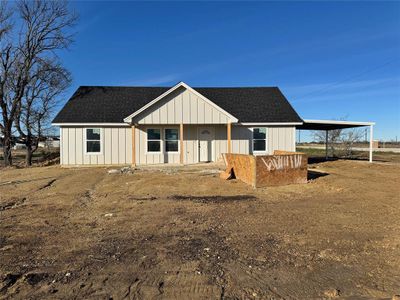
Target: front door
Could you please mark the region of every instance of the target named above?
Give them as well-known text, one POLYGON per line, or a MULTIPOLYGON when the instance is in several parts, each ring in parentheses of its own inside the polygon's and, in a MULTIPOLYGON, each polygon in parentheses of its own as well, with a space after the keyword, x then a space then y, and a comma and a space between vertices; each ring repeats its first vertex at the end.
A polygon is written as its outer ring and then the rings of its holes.
POLYGON ((214 136, 213 132, 213 128, 209 127, 199 127, 198 135, 199 139, 199 161, 202 162, 207 162, 212 161, 212 141, 214 136))

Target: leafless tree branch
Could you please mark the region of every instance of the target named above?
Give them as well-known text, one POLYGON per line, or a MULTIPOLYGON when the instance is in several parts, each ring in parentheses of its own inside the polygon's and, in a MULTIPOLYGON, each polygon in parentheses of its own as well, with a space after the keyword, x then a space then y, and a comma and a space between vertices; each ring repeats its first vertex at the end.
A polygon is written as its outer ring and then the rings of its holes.
MULTIPOLYGON (((21 114, 25 113, 25 130, 34 119, 38 117, 37 113, 32 111, 31 105, 26 100, 32 98, 32 103, 39 98, 43 99, 44 91, 39 87, 42 81, 46 83, 48 89, 51 85, 46 77, 61 71, 57 51, 61 49, 65 49, 71 44, 73 36, 70 32, 77 20, 77 16, 68 7, 65 1, 21 0, 14 6, 15 14, 10 13, 6 2, 1 2, 0 11, 0 43, 1 47, 0 62, 0 90, 1 128, 4 134, 3 149, 5 165, 10 165, 12 161, 11 151, 13 124, 19 133, 24 132, 20 127, 21 114), (15 15, 19 15, 21 25, 17 34, 13 31, 13 27, 10 18, 15 15), (10 38, 5 37, 12 34, 10 38)), ((57 96, 53 93, 46 94, 48 96, 57 96)))

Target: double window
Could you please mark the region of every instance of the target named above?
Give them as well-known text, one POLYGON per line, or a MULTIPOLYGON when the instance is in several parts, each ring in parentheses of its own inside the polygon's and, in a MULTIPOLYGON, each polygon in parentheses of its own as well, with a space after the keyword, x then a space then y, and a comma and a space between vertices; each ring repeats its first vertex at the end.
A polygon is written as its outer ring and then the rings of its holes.
POLYGON ((253 128, 253 152, 266 152, 267 143, 266 140, 267 135, 266 128, 253 128))
POLYGON ((86 153, 91 154, 96 154, 101 153, 101 129, 99 128, 87 128, 86 131, 86 153))
MULTIPOLYGON (((174 128, 165 128, 164 131, 164 152, 179 152, 179 133, 178 129, 174 128)), ((162 146, 162 142, 163 140, 161 134, 161 129, 152 129, 148 128, 147 131, 147 152, 161 152, 162 146)))

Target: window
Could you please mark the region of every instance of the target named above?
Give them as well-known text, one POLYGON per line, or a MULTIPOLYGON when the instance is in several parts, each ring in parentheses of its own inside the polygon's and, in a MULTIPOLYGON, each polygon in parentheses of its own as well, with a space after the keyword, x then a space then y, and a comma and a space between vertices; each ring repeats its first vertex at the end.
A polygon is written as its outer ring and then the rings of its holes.
POLYGON ((101 152, 101 129, 99 128, 87 128, 86 131, 86 153, 92 153, 96 154, 101 152))
POLYGON ((160 129, 147 129, 147 151, 150 152, 160 152, 161 148, 161 136, 160 129))
POLYGON ((266 128, 253 128, 253 152, 266 152, 266 128))
POLYGON ((178 147, 179 144, 178 139, 179 141, 178 129, 165 129, 165 151, 168 152, 178 152, 179 146, 178 147))

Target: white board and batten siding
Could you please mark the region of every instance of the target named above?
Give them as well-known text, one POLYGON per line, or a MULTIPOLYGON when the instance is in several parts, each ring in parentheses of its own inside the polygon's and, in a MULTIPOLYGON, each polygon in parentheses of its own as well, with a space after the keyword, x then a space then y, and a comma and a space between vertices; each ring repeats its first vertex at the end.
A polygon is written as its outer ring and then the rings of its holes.
POLYGON ((101 152, 97 154, 92 154, 86 153, 85 128, 100 128, 98 127, 88 127, 60 127, 61 147, 60 159, 61 165, 128 165, 132 163, 132 132, 131 127, 101 127, 101 152))
MULTIPOLYGON (((101 127, 101 153, 97 154, 91 154, 85 153, 85 129, 90 127, 61 127, 61 151, 60 155, 61 165, 128 165, 132 163, 132 128, 127 126, 125 127, 101 127)), ((222 153, 227 153, 227 129, 226 125, 216 125, 184 125, 183 145, 184 147, 184 164, 193 164, 199 162, 198 130, 203 126, 207 126, 213 128, 214 139, 212 142, 212 161, 219 161, 222 157, 222 153)), ((135 137, 136 163, 139 165, 169 163, 178 164, 180 161, 180 152, 172 153, 166 153, 163 151, 156 153, 147 152, 147 128, 160 128, 162 137, 161 148, 164 149, 163 137, 165 128, 180 128, 176 125, 141 125, 135 128, 135 137)), ((267 127, 267 147, 268 151, 264 154, 273 154, 274 150, 295 151, 295 127, 291 126, 267 127)), ((238 125, 232 127, 232 153, 247 154, 252 154, 252 128, 238 125)))
POLYGON ((189 90, 185 89, 179 89, 158 102, 133 118, 133 123, 141 125, 154 124, 223 124, 227 124, 229 121, 229 116, 224 112, 189 90))
MULTIPOLYGON (((267 144, 267 151, 264 153, 271 155, 276 150, 291 151, 295 151, 295 126, 282 126, 276 127, 268 126, 267 129, 267 136, 266 140, 267 144)), ((232 153, 245 154, 252 154, 252 138, 253 136, 252 127, 247 127, 238 125, 236 126, 232 126, 232 136, 231 145, 232 153)), ((225 130, 221 130, 218 138, 220 141, 220 145, 222 152, 217 150, 217 154, 226 153, 227 142, 226 141, 227 137, 226 128, 225 126, 225 130)))
POLYGON ((273 154, 274 150, 292 151, 296 151, 296 134, 294 126, 289 126, 285 127, 267 127, 267 132, 268 154, 273 154))

